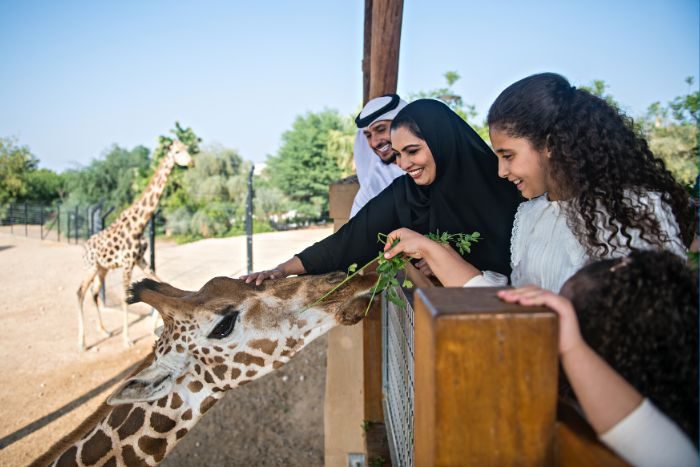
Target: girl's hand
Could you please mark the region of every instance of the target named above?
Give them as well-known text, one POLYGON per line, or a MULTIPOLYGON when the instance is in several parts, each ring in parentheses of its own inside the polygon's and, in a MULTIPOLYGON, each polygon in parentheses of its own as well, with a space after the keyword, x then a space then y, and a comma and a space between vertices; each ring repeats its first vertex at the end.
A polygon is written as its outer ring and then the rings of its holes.
POLYGON ((434 273, 425 259, 422 259, 416 263, 415 266, 422 274, 428 277, 434 276, 434 273))
POLYGON ((431 244, 437 244, 423 235, 406 228, 402 228, 393 231, 388 234, 386 243, 384 247, 385 254, 385 258, 389 259, 400 253, 415 259, 422 259, 425 255, 426 249, 431 247, 431 244), (393 248, 391 246, 397 238, 400 240, 393 248))
POLYGON ((558 314, 559 318, 559 351, 562 355, 577 347, 583 343, 576 314, 572 304, 569 300, 562 296, 532 285, 514 289, 502 290, 497 293, 498 297, 504 301, 511 303, 519 303, 524 306, 546 306, 558 314))

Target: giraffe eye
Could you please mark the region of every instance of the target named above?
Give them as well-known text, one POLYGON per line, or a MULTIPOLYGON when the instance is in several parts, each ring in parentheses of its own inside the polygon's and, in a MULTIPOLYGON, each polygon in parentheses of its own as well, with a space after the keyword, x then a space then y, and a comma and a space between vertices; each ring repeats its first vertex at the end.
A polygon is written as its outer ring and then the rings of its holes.
POLYGON ((229 336, 233 330, 236 321, 240 312, 234 311, 220 320, 216 326, 208 336, 208 338, 217 339, 222 339, 229 336))

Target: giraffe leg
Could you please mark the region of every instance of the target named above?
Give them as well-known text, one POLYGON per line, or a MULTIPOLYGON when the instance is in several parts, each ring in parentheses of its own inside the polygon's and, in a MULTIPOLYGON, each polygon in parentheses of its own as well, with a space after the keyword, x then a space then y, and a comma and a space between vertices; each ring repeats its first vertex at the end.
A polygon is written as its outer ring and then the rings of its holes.
POLYGON ((107 273, 106 269, 98 266, 98 269, 96 277, 92 284, 92 298, 97 310, 98 322, 98 331, 100 331, 106 336, 112 335, 105 327, 102 318, 102 309, 99 302, 99 295, 101 290, 105 283, 105 278, 107 273))
POLYGON ((98 270, 96 266, 93 266, 77 291, 78 301, 78 347, 81 352, 85 350, 84 318, 83 313, 83 304, 86 292, 92 282, 97 274, 98 270))
POLYGON ((126 298, 131 281, 131 277, 133 268, 133 265, 129 266, 125 266, 123 270, 123 275, 124 299, 122 303, 123 311, 123 342, 126 347, 130 347, 134 344, 130 340, 128 334, 128 305, 126 302, 126 298))
POLYGON ((152 268, 148 265, 143 257, 140 257, 137 261, 137 265, 149 279, 155 280, 159 282, 163 282, 155 273, 152 268))

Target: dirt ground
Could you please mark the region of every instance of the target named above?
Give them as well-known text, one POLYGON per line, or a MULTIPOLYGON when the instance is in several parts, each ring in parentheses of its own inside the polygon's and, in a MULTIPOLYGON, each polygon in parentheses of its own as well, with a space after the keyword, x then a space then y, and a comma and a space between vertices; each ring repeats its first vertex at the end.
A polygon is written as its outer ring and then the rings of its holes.
MULTIPOLYGON (((130 306, 130 335, 135 344, 129 349, 123 347, 121 337, 121 275, 118 271, 108 274, 106 325, 113 335, 104 339, 96 330, 97 319, 94 306, 88 297, 85 307, 85 325, 88 350, 81 354, 77 347, 77 290, 83 275, 82 246, 10 235, 0 231, 0 372, 3 376, 0 388, 0 466, 24 466, 77 425, 102 403, 133 364, 148 354, 152 346, 150 310, 144 305, 130 306)), ((162 465, 177 466, 323 465, 323 405, 326 338, 322 337, 309 345, 285 367, 244 387, 230 391, 180 443, 162 465)), ((211 239, 179 246, 159 241, 157 248, 157 272, 162 279, 182 289, 197 289, 210 278, 220 275, 237 276, 245 272, 245 237, 211 239)), ((255 235, 254 240, 254 270, 269 268, 332 232, 330 228, 255 235)), ((134 280, 141 278, 140 272, 135 272, 134 280)))

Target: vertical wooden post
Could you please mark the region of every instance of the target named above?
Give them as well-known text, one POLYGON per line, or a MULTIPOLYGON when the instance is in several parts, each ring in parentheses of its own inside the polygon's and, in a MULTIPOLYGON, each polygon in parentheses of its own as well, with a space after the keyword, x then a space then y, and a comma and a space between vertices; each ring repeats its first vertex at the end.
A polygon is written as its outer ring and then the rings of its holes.
POLYGON ((363 106, 369 101, 370 97, 371 65, 371 48, 372 26, 372 16, 373 0, 365 0, 364 19, 364 34, 363 57, 362 65, 363 77, 363 106))
POLYGON ((399 55, 403 4, 403 0, 378 0, 372 2, 372 16, 370 73, 369 98, 389 93, 395 93, 397 88, 399 55))
MULTIPOLYGON (((399 54, 403 5, 403 0, 373 0, 371 4, 370 62, 369 99, 388 93, 395 93, 397 88, 399 54)), ((371 422, 383 422, 381 367, 381 317, 378 312, 364 319, 362 323, 363 328, 364 368, 364 400, 365 420, 371 422)), ((365 9, 366 15, 370 8, 366 5, 365 9)))
MULTIPOLYGON (((354 326, 337 326, 328 333, 326 380, 324 403, 324 466, 329 467, 348 467, 350 455, 364 455, 366 451, 364 435, 362 428, 364 417, 363 366, 363 327, 359 324, 354 326)), ((329 212, 334 221, 334 227, 336 231, 347 222, 353 201, 359 187, 356 180, 345 180, 337 181, 329 187, 329 212)))
MULTIPOLYGON (((379 313, 375 313, 364 319, 360 326, 334 328, 328 335, 326 392, 324 408, 325 442, 325 466, 347 466, 351 460, 367 459, 367 448, 364 429, 367 421, 383 421, 381 377, 381 319, 379 313)), ((403 0, 365 0, 363 71, 363 103, 379 95, 396 92, 399 49, 403 0)), ((331 187, 329 204, 332 212, 334 205, 346 204, 335 214, 331 212, 337 230, 347 219, 354 196, 347 196, 348 192, 357 190, 357 182, 350 191, 339 182, 331 187)))
POLYGON ((555 314, 543 308, 526 308, 503 303, 495 295, 496 289, 433 288, 418 290, 415 295, 415 410, 414 465, 552 465, 554 461, 555 420, 557 393, 557 323, 555 314))

